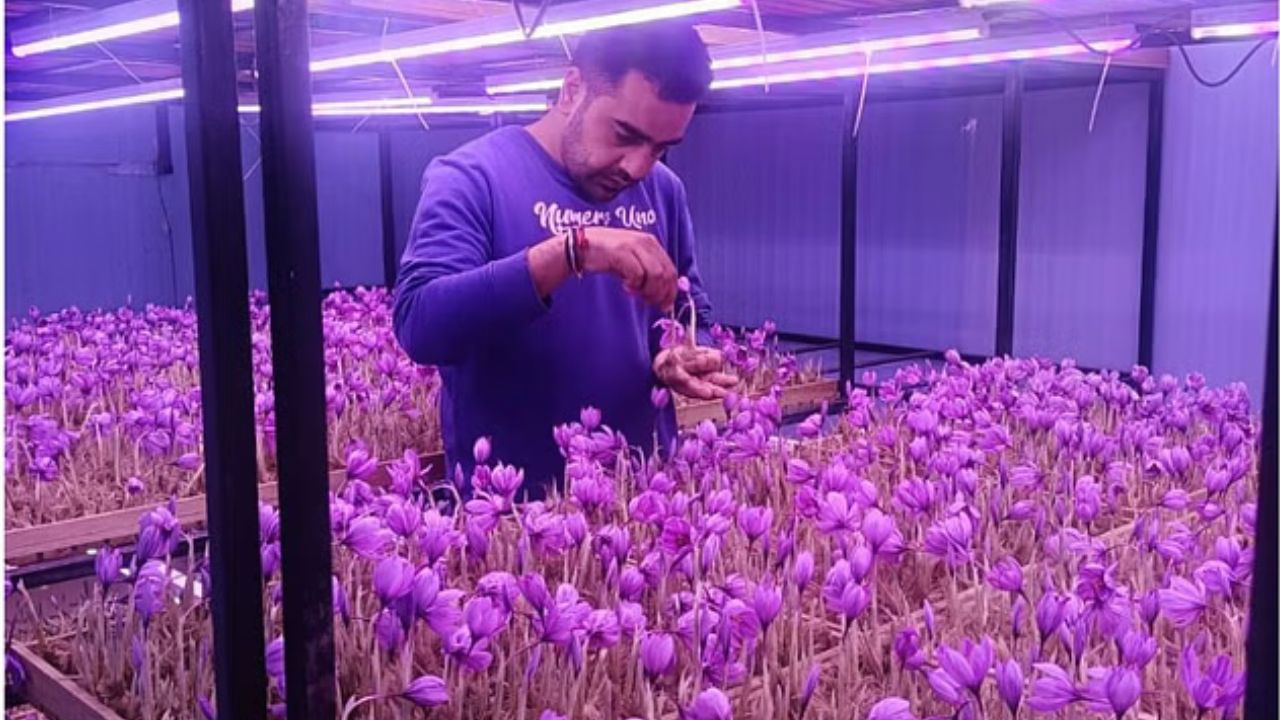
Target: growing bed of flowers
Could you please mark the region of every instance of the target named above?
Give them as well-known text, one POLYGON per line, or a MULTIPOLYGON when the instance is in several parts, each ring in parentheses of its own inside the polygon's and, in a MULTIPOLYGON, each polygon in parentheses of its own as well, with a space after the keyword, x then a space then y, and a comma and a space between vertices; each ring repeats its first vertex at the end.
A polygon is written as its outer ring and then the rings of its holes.
MULTIPOLYGON (((972 367, 953 354, 941 368, 908 368, 876 386, 874 397, 856 390, 836 423, 815 415, 783 438, 775 393, 755 401, 729 397, 727 427, 704 424, 682 436, 671 457, 639 459, 591 408, 555 433, 566 459, 566 491, 543 503, 513 504, 522 473, 488 461, 492 450, 482 439, 468 497, 438 507, 411 455, 392 462, 388 488, 371 488, 356 471, 331 501, 335 564, 333 596, 340 691, 346 717, 497 718, 855 718, 864 719, 1045 717, 1235 718, 1243 691, 1243 641, 1256 496, 1255 426, 1242 388, 1207 388, 1201 376, 1152 378, 1137 367, 1130 381, 1040 361, 1003 359, 972 367)), ((183 531, 163 504, 141 515, 137 557, 101 551, 90 597, 81 606, 18 620, 18 636, 129 718, 214 717, 206 562, 169 557, 183 531)), ((260 517, 273 715, 284 713, 276 511, 264 505, 260 517)), ((20 587, 8 604, 21 617, 28 601, 20 587)))
MULTIPOLYGON (((6 516, 8 528, 30 526, 133 506, 142 506, 203 492, 198 347, 194 308, 152 306, 83 313, 73 308, 42 316, 35 314, 6 333, 6 516)), ((330 462, 341 468, 351 455, 397 455, 407 449, 428 453, 440 449, 437 403, 439 381, 434 368, 415 365, 398 346, 391 329, 390 299, 384 288, 332 292, 323 302, 330 462)), ((255 292, 250 299, 256 426, 261 467, 269 471, 274 461, 274 421, 269 313, 264 293, 255 292)))
MULTIPOLYGON (((201 434, 198 347, 194 309, 190 304, 181 308, 151 306, 84 313, 73 308, 42 316, 34 313, 6 334, 6 519, 8 528, 31 526, 203 493, 204 487, 201 434)), ((392 331, 390 295, 381 287, 329 293, 323 304, 330 463, 335 468, 367 464, 369 457, 397 457, 407 450, 428 454, 441 450, 438 405, 439 379, 435 368, 415 365, 397 344, 392 331)), ((779 351, 771 322, 742 336, 716 326, 709 331, 731 370, 741 378, 740 392, 758 395, 774 385, 794 385, 821 379, 818 367, 799 365, 794 354, 779 351)), ((265 295, 255 291, 250 300, 256 424, 260 466, 270 474, 274 461, 274 421, 269 313, 265 295)))

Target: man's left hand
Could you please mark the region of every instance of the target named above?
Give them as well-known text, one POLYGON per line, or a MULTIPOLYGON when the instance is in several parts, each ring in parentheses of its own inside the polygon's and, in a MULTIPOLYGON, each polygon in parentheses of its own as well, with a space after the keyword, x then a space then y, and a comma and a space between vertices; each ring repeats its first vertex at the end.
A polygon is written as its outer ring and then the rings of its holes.
POLYGON ((654 360, 653 369, 660 382, 672 390, 688 397, 705 400, 723 398, 739 381, 736 376, 723 371, 723 359, 719 350, 707 347, 681 345, 660 351, 654 360))

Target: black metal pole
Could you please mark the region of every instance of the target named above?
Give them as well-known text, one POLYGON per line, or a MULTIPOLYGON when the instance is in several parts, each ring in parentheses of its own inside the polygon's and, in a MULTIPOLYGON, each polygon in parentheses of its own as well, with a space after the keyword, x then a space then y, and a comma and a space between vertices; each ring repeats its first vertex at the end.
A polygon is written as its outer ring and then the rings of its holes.
POLYGON ((267 701, 263 630, 262 577, 257 527, 258 499, 244 202, 242 191, 234 44, 230 0, 179 0, 186 139, 200 370, 211 569, 217 713, 223 718, 262 717, 267 701))
POLYGON ((1019 214, 1019 195, 1023 89, 1022 63, 1014 63, 1008 70, 1003 94, 998 265, 997 309, 995 343, 995 356, 1012 354, 1013 350, 1016 275, 1017 271, 1017 241, 1019 214))
POLYGON ((1164 78, 1150 81, 1148 88, 1148 114, 1143 242, 1142 247, 1138 346, 1138 364, 1152 368, 1154 347, 1155 303, 1163 145, 1164 78))
POLYGON ((1277 656, 1277 594, 1280 590, 1277 580, 1277 484, 1280 480, 1277 465, 1277 434, 1280 430, 1280 420, 1277 416, 1277 363, 1280 359, 1277 353, 1277 255, 1280 251, 1280 208, 1278 208, 1276 242, 1273 246, 1271 289, 1268 296, 1269 312, 1263 402, 1259 481, 1252 594, 1248 622, 1245 713, 1246 720, 1269 720, 1276 717, 1277 697, 1276 680, 1280 673, 1277 656))
POLYGON ((255 27, 261 119, 261 147, 268 286, 271 315, 278 471, 287 704, 288 717, 309 720, 333 719, 337 712, 331 581, 331 546, 328 498, 326 416, 316 179, 311 103, 307 2, 303 0, 258 0, 255 4, 255 27))
POLYGON ((392 152, 390 132, 381 129, 378 134, 382 236, 382 253, 385 285, 389 289, 394 287, 397 276, 398 260, 396 253, 396 231, 394 211, 392 152))
POLYGON ((857 94, 852 91, 845 94, 841 126, 841 220, 839 314, 839 361, 841 390, 850 382, 855 382, 856 308, 857 174, 857 138, 853 135, 858 103, 857 94))

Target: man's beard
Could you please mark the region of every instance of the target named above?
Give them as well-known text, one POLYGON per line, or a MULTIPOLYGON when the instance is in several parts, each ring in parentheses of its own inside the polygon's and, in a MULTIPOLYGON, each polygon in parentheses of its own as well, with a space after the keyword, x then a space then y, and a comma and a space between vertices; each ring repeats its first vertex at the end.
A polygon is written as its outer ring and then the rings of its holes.
POLYGON ((589 155, 583 141, 583 108, 579 108, 570 118, 564 133, 561 149, 561 160, 566 170, 575 183, 586 195, 599 202, 610 202, 635 181, 619 168, 593 169, 589 163, 589 155))

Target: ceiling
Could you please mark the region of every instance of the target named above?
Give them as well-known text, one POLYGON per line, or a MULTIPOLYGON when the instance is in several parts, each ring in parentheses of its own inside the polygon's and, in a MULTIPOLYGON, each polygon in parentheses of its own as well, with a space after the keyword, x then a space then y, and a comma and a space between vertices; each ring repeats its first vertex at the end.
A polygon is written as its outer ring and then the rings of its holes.
MULTIPOLYGON (((180 74, 176 27, 110 41, 22 58, 6 53, 6 101, 29 101, 176 77, 180 74)), ((309 0, 312 47, 513 12, 511 0, 309 0)), ((529 41, 522 44, 400 61, 400 68, 414 92, 431 90, 442 96, 481 95, 485 75, 555 67, 564 63, 565 52, 558 41, 529 41)), ((766 41, 869 23, 882 15, 956 7, 956 0, 757 0, 766 41)), ((9 32, 110 6, 122 0, 5 0, 6 48, 10 46, 9 32)), ((1093 3, 1100 11, 1082 24, 1126 20, 1134 14, 1149 18, 1187 12, 1190 7, 1219 4, 1209 0, 1042 0, 1038 7, 1069 4, 1077 8, 1093 3), (1119 6, 1132 12, 1115 13, 1119 6)), ((404 92, 394 68, 388 62, 314 75, 315 93, 355 91, 404 92)), ((698 16, 694 21, 709 44, 759 41, 755 16, 748 0, 742 8, 698 16)), ((254 88, 254 65, 252 11, 235 15, 237 64, 242 91, 252 93, 254 88)), ((1046 23, 1042 17, 1001 8, 988 12, 988 22, 1000 21, 1011 27, 1046 23)), ((523 0, 526 18, 531 16, 535 0, 523 0)), ((811 92, 814 88, 788 88, 786 92, 811 92)))

